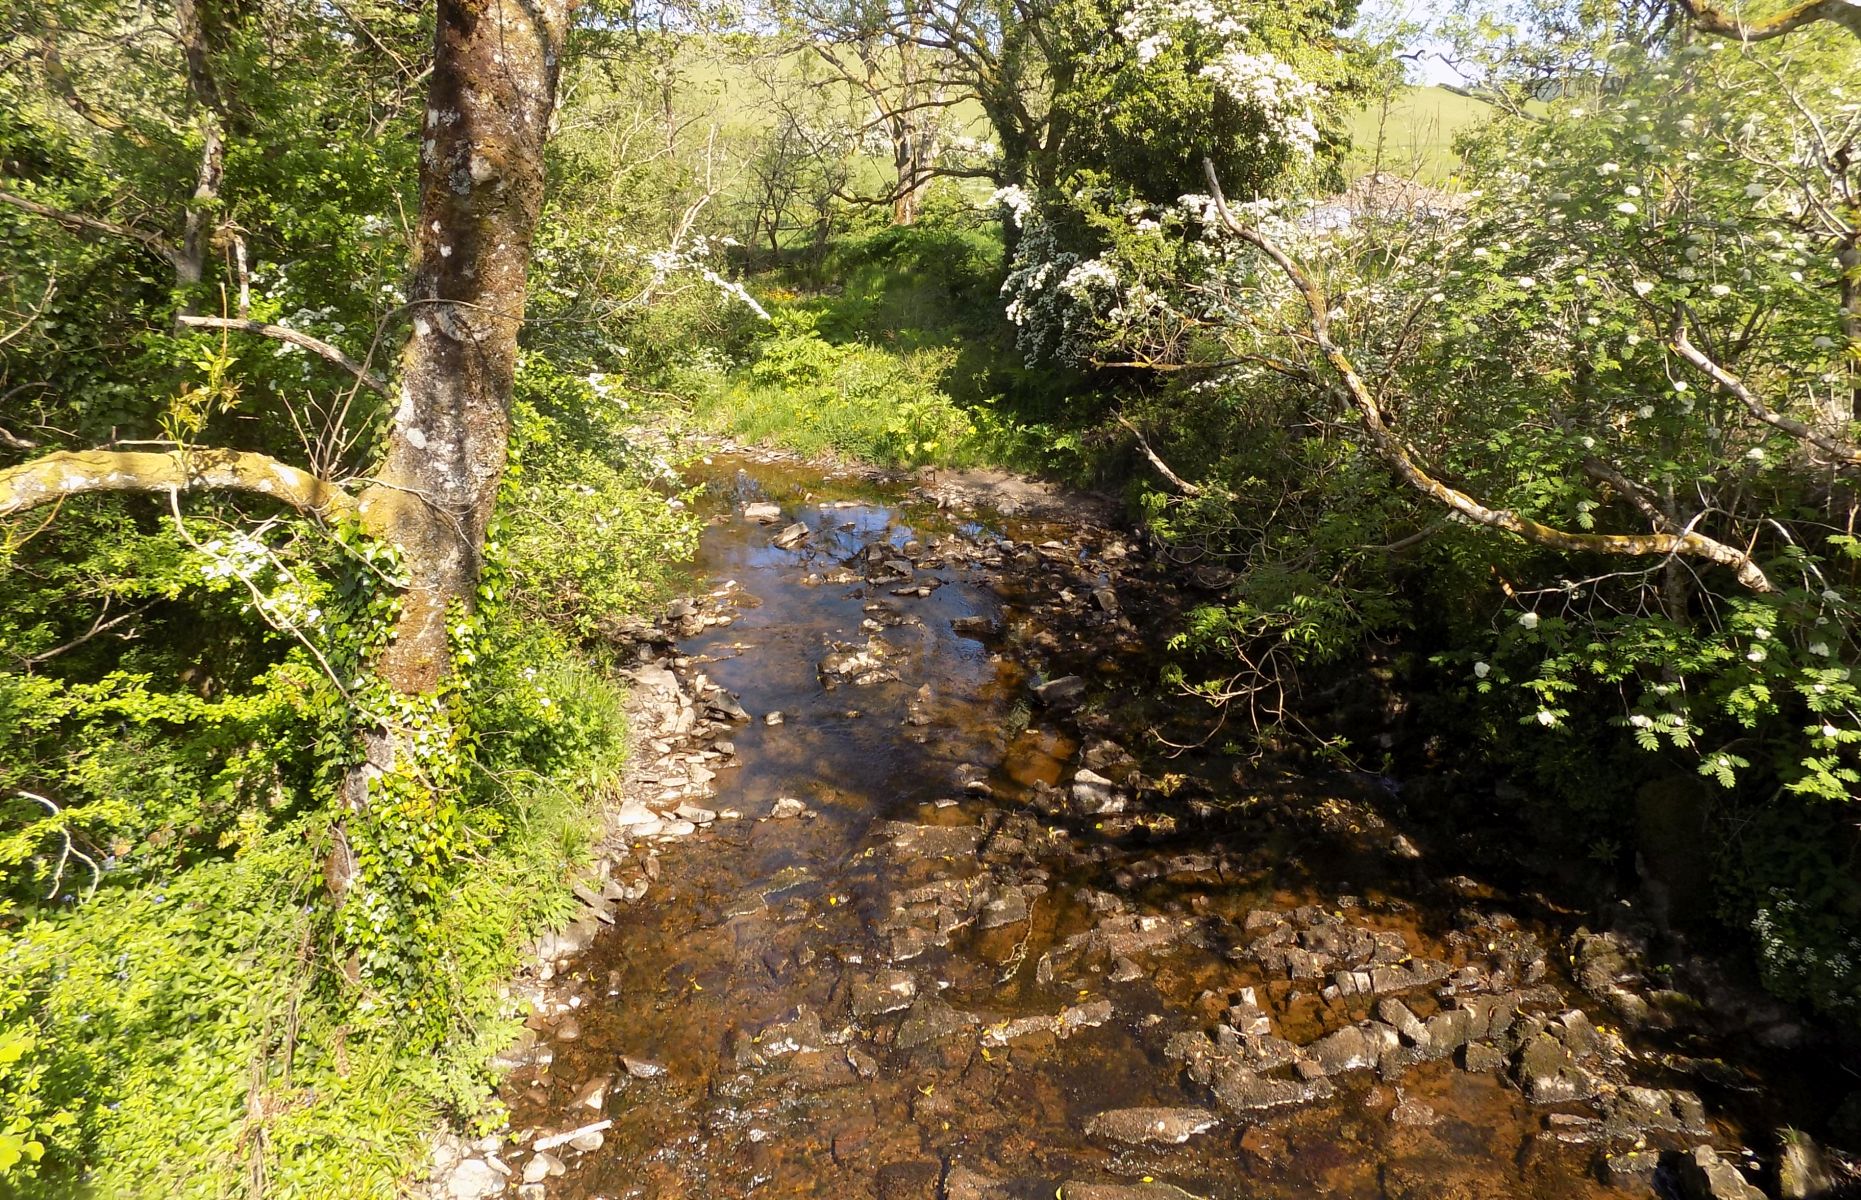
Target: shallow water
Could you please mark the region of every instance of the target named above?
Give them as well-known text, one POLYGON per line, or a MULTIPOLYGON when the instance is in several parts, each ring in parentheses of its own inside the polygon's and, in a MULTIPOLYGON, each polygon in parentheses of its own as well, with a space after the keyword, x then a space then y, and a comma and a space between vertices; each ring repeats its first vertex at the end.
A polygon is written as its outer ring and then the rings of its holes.
MULTIPOLYGON (((611 1120, 595 1150, 558 1149, 567 1171, 540 1184, 549 1197, 1057 1197, 1580 1198, 1651 1195, 1646 1173, 1604 1173, 1605 1154, 1729 1140, 1723 1124, 1687 1132, 1598 1124, 1634 1066, 1605 1032, 1588 1070, 1605 1088, 1601 1098, 1533 1105, 1514 1082, 1516 1066, 1464 1069, 1465 1047, 1406 1065, 1330 1072, 1322 1098, 1255 1109, 1218 1084, 1239 1053, 1266 1079, 1296 1086, 1299 1070, 1261 1057, 1372 1019, 1378 1000, 1398 996, 1422 1022, 1469 997, 1511 992, 1542 1021, 1575 1006, 1547 938, 1490 902, 1446 903, 1419 885, 1423 868, 1394 855, 1344 788, 1329 800, 1296 781, 1233 777, 1227 760, 1149 756, 1137 696, 1154 683, 1153 659, 1136 629, 1091 596, 1122 576, 1114 533, 941 511, 886 487, 720 457, 709 470, 715 512, 696 569, 728 621, 678 642, 679 671, 726 687, 751 715, 724 734, 735 751, 696 804, 736 812, 686 837, 633 846, 630 870, 652 857, 657 878, 549 989, 552 1014, 574 1001, 572 1038, 554 1016, 534 1022, 554 1059, 514 1071, 503 1090, 519 1138, 611 1120), (1436 962, 1460 975, 1378 995, 1325 995, 1332 973, 1304 975, 1260 949, 1262 932, 1286 945, 1344 945, 1330 966, 1360 965, 1378 933, 1396 969, 1436 962), (1082 753, 1107 734, 1140 758, 1124 812, 1084 816, 1062 803, 1082 753), (1205 1110, 1210 1126, 1178 1143, 1117 1141, 1093 1117, 1138 1106, 1205 1110), (836 645, 862 646, 880 640, 897 680, 825 687, 819 666, 836 645), (1076 672, 1091 685, 1084 718, 1034 703, 1029 685, 1076 672), (917 541, 908 576, 874 583, 863 572, 917 541), (783 521, 767 527, 737 515, 747 501, 779 502, 783 521), (796 551, 770 544, 790 520, 813 530, 796 551), (766 820, 779 797, 802 800, 805 816, 766 820), (613 1080, 595 1106, 575 1098, 602 1076, 613 1080), (1239 1037, 1250 1018, 1272 1031, 1267 1043, 1239 1037), (957 632, 959 618, 988 618, 993 631, 957 632)), ((1117 590, 1119 611, 1142 598, 1117 590)))

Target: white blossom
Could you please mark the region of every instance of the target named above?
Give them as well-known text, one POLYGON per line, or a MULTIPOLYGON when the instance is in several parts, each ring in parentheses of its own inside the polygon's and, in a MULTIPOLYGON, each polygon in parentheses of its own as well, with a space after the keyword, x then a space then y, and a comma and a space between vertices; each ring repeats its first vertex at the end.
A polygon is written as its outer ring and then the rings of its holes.
POLYGON ((1255 108, 1264 116, 1282 141, 1300 153, 1311 154, 1319 137, 1312 113, 1321 96, 1320 90, 1271 53, 1264 51, 1253 52, 1236 48, 1205 66, 1200 73, 1237 101, 1255 108))

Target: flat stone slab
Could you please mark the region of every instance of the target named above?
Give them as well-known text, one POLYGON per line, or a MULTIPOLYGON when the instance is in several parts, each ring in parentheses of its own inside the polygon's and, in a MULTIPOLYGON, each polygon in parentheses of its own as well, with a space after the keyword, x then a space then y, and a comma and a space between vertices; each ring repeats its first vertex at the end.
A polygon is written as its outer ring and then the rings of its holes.
POLYGON ((1140 1107, 1099 1112, 1087 1120, 1085 1128, 1088 1135, 1131 1144, 1159 1143, 1164 1144, 1180 1144, 1218 1124, 1219 1118, 1209 1110, 1193 1107, 1140 1107))

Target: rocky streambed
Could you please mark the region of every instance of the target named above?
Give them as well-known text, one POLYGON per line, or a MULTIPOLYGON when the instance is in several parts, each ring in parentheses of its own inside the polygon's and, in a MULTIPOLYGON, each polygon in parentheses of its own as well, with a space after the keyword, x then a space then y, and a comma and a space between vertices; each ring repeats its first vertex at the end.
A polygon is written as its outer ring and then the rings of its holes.
MULTIPOLYGON (((507 1135, 440 1147, 434 1190, 458 1197, 877 1197, 889 1200, 1245 1198, 1749 1197, 1836 1187, 1839 1164, 1807 1143, 1789 1152, 1753 1132, 1750 1072, 1622 1029, 1651 1019, 1634 939, 1562 928, 1536 905, 1433 865, 1348 782, 1255 777, 1215 755, 1160 757, 1145 730, 1156 665, 1141 620, 1145 563, 1128 537, 1039 494, 878 484, 778 462, 720 457, 708 468, 715 509, 699 565, 707 590, 670 608, 634 669, 638 747, 598 873, 579 886, 585 915, 539 947, 539 970, 520 987, 528 1031, 506 1054, 507 1135)), ((1739 1036, 1793 1039, 1787 1014, 1755 1004, 1739 1036)))

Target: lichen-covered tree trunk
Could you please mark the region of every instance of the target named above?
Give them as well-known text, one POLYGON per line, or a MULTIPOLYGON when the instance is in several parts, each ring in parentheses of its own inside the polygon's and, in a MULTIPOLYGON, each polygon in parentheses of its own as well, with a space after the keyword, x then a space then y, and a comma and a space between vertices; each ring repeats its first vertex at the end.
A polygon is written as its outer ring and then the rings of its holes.
MULTIPOLYGON (((386 458, 358 505, 364 527, 399 548, 409 581, 392 639, 377 667, 392 692, 413 700, 435 696, 454 667, 448 617, 469 617, 482 572, 486 535, 506 462, 510 403, 532 239, 544 195, 544 148, 553 113, 570 0, 440 0, 429 102, 421 131, 421 205, 410 296, 412 331, 404 351, 386 458)), ((407 730, 388 727, 365 731, 366 758, 346 779, 343 802, 352 812, 366 809, 376 782, 399 763, 407 730)), ((336 895, 345 893, 355 868, 348 841, 339 831, 326 875, 336 895)))

